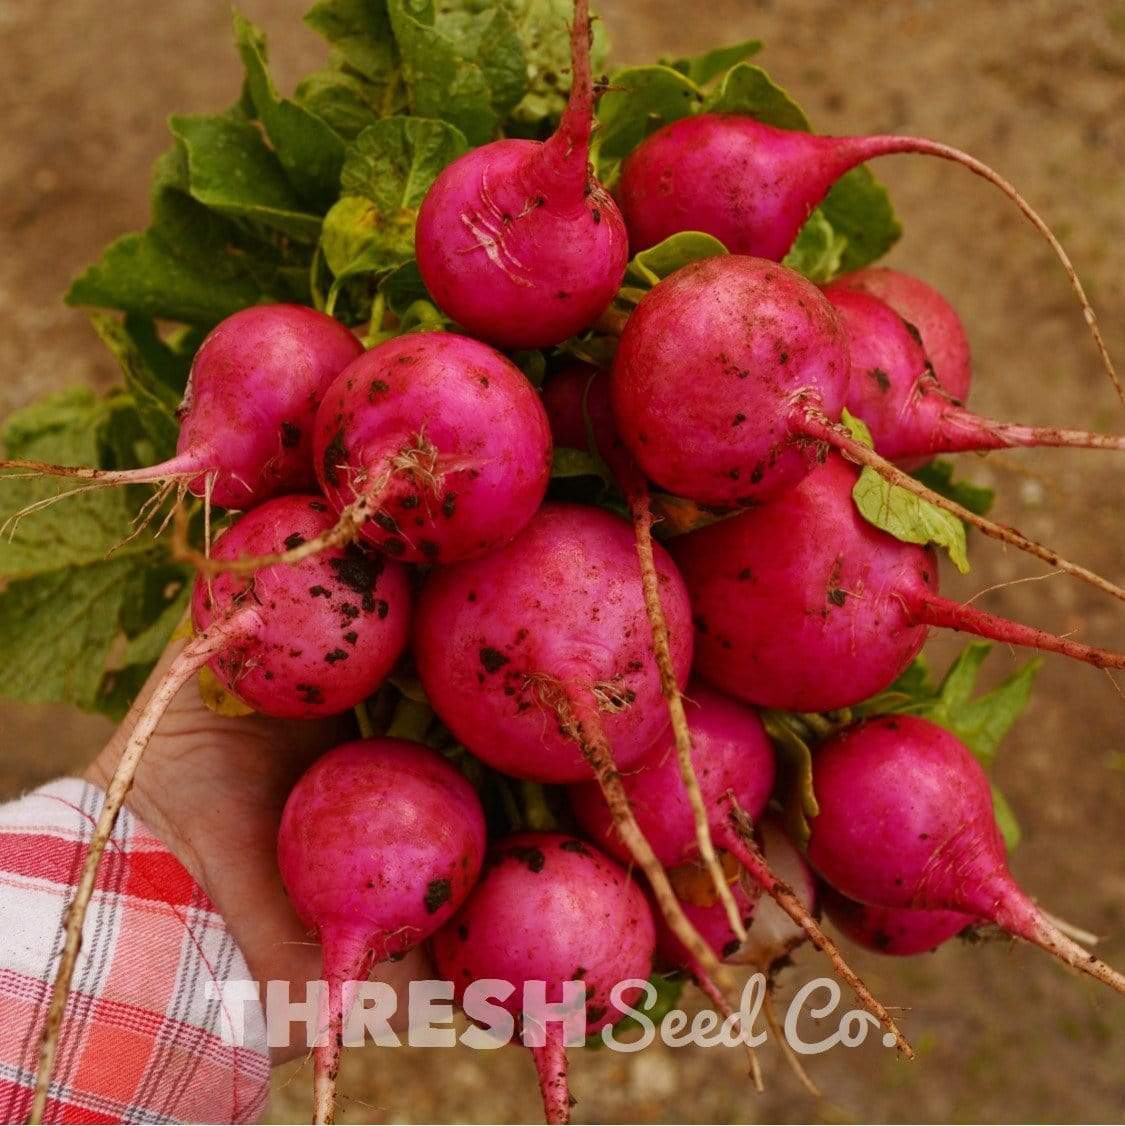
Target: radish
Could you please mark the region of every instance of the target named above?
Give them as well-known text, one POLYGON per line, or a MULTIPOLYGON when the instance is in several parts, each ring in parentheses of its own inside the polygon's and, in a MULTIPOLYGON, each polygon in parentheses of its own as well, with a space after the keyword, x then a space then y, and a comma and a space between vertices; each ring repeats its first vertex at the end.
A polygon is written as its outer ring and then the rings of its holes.
MULTIPOLYGON (((775 768, 772 746, 755 711, 700 685, 692 685, 688 690, 694 759, 713 839, 740 864, 756 887, 768 893, 830 959, 862 1000, 895 1036, 900 1048, 909 1056, 912 1052, 888 1013, 851 971, 792 890, 772 872, 748 829, 753 819, 763 812, 774 784, 775 768)), ((622 784, 640 830, 663 865, 682 865, 698 856, 692 814, 668 739, 658 740, 640 762, 622 777, 622 784)), ((591 839, 621 859, 629 857, 616 825, 592 785, 588 783, 570 787, 571 808, 591 839)), ((708 995, 722 1005, 722 995, 694 950, 680 948, 678 964, 687 967, 708 995)), ((705 933, 722 939, 717 952, 734 954, 737 935, 711 914, 700 917, 705 933)), ((678 933, 662 942, 663 951, 674 950, 678 933)), ((751 903, 743 899, 744 911, 751 903)))
POLYGON ((1064 935, 1020 889, 1009 872, 986 774, 968 749, 949 732, 926 720, 909 716, 880 717, 850 729, 819 748, 813 760, 813 781, 820 813, 810 820, 809 861, 833 888, 856 901, 882 907, 961 912, 994 923, 1011 934, 1043 948, 1058 959, 1125 994, 1125 979, 1064 935))
POLYGON ((1125 656, 1078 643, 939 597, 937 557, 931 548, 902 542, 865 521, 851 497, 859 472, 836 453, 796 487, 769 503, 671 540, 670 546, 690 591, 696 628, 696 673, 725 692, 761 707, 806 712, 826 711, 852 706, 887 688, 920 651, 930 626, 961 630, 1000 641, 1055 652, 1104 668, 1125 668, 1125 656))
POLYGON ((643 297, 623 328, 611 378, 612 406, 621 439, 647 476, 667 491, 700 503, 729 506, 757 504, 783 493, 807 475, 831 446, 875 470, 887 480, 990 534, 1125 601, 1125 590, 1005 526, 994 523, 937 494, 850 436, 838 421, 848 393, 849 363, 846 333, 832 306, 818 289, 791 270, 764 259, 729 255, 696 261, 667 277, 643 297))
POLYGON ((626 497, 632 522, 648 619, 665 702, 671 722, 680 772, 693 811, 700 854, 733 932, 741 942, 746 936, 741 910, 729 888, 711 839, 705 807, 691 757, 691 734, 671 657, 667 623, 657 580, 652 534, 653 516, 647 482, 618 435, 612 414, 607 373, 578 363, 560 371, 544 382, 543 398, 555 441, 561 445, 585 449, 601 460, 626 497))
POLYGON ((824 906, 826 914, 838 930, 859 946, 877 953, 894 956, 909 956, 932 951, 976 923, 975 917, 960 912, 939 910, 923 910, 865 905, 847 898, 829 887, 824 890, 824 906))
POLYGON ((469 894, 480 872, 486 841, 484 815, 475 792, 463 775, 436 752, 410 741, 382 738, 349 742, 324 755, 301 777, 285 804, 278 835, 278 862, 284 886, 300 918, 322 945, 324 974, 328 984, 327 1042, 314 1052, 315 1122, 331 1122, 347 999, 344 994, 345 983, 366 979, 374 965, 401 955, 423 942, 450 918, 469 894))
MULTIPOLYGON (((637 826, 618 772, 635 764, 668 724, 663 710, 661 676, 648 637, 646 605, 630 525, 604 510, 549 502, 512 542, 484 558, 433 570, 421 591, 412 646, 421 682, 431 705, 456 738, 481 760, 503 773, 542 782, 568 782, 595 777, 631 856, 645 872, 669 924, 712 973, 723 970, 683 916, 661 864, 637 826)), ((685 682, 691 662, 690 609, 682 583, 666 552, 657 546, 654 569, 667 613, 672 671, 677 687, 685 682)))
MULTIPOLYGON (((411 591, 405 568, 355 544, 346 549, 327 550, 292 567, 269 568, 240 581, 226 575, 211 582, 199 575, 193 592, 192 615, 197 634, 173 661, 139 714, 108 789, 66 922, 66 938, 49 1005, 39 1074, 50 1077, 57 1049, 58 1034, 81 941, 83 923, 103 853, 150 738, 173 697, 207 663, 226 689, 267 715, 296 719, 326 717, 351 708, 373 692, 388 674, 407 644, 411 591)), ((317 496, 295 495, 270 500, 248 512, 217 541, 215 555, 227 559, 317 536, 335 522, 325 502, 317 496)))
POLYGON ((730 251, 780 261, 789 250, 805 220, 843 174, 873 158, 896 153, 920 153, 956 162, 988 181, 1008 196, 1049 244, 1062 265, 1081 304, 1104 365, 1123 403, 1125 395, 1103 340, 1092 309, 1069 258, 1049 228, 1010 183, 980 161, 950 146, 919 138, 886 135, 837 137, 777 128, 742 115, 701 114, 674 121, 649 136, 625 160, 617 193, 634 254, 680 231, 702 231, 720 240, 730 251))
POLYGON ((499 140, 475 149, 445 168, 432 185, 419 210, 415 236, 418 267, 427 288, 443 311, 474 335, 506 348, 542 348, 554 346, 588 326, 610 305, 623 278, 628 256, 627 234, 619 210, 589 169, 589 151, 594 100, 590 59, 590 25, 587 0, 576 0, 571 39, 573 82, 569 102, 556 133, 544 143, 518 139, 499 140))
POLYGON ((340 373, 325 393, 314 427, 314 463, 321 488, 339 516, 335 525, 320 536, 273 556, 250 556, 228 561, 192 559, 203 573, 248 572, 278 563, 293 563, 361 537, 387 555, 406 562, 447 562, 483 555, 511 539, 532 517, 544 496, 550 477, 552 449, 548 422, 539 397, 522 372, 503 355, 479 341, 451 333, 410 333, 388 340, 365 353, 340 373))
POLYGON ((967 399, 972 377, 971 353, 967 334, 957 312, 941 293, 925 282, 909 274, 891 268, 871 266, 839 277, 832 284, 833 289, 847 288, 867 293, 887 304, 914 330, 938 381, 950 397, 962 403, 967 399))
MULTIPOLYGON (((525 1032, 539 1023, 533 1012, 524 1017, 524 983, 544 983, 546 1004, 561 1002, 563 982, 580 981, 585 985, 584 1011, 587 1035, 618 1022, 625 1013, 610 999, 613 989, 629 979, 645 980, 651 975, 655 937, 652 914, 643 893, 622 868, 592 846, 576 837, 555 833, 525 833, 501 839, 490 846, 485 874, 457 915, 434 936, 432 947, 437 969, 444 979, 453 981, 459 1002, 468 984, 483 979, 497 979, 515 987, 508 997, 494 997, 495 1003, 514 1015, 525 1032)), ((539 1076, 547 1123, 566 1123, 571 1117, 563 1027, 559 1021, 545 1023, 542 1046, 529 1044, 539 1076)), ((632 1006, 641 994, 638 986, 621 991, 621 1002, 632 1006)))
POLYGON ((179 415, 181 424, 175 457, 156 466, 120 471, 57 466, 25 461, 3 461, 2 466, 91 480, 100 485, 186 482, 190 491, 223 507, 246 509, 276 495, 308 489, 316 484, 312 464, 312 423, 322 397, 332 380, 364 350, 360 341, 338 321, 315 310, 298 305, 280 304, 251 307, 229 316, 211 331, 195 355, 179 415))
POLYGON ((924 463, 936 454, 1013 447, 1066 446, 1125 450, 1125 437, 1054 428, 1032 427, 995 421, 967 411, 940 383, 913 328, 884 301, 859 289, 833 284, 823 291, 840 316, 848 336, 851 370, 846 408, 869 425, 877 452, 909 468, 924 463))

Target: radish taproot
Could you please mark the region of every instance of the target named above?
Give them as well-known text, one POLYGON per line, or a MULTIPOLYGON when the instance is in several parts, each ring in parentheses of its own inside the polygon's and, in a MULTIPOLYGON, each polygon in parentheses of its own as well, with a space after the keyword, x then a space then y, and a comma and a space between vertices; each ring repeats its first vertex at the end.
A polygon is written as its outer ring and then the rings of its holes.
POLYGON ((543 1014, 524 1013, 524 984, 544 983, 543 999, 549 1006, 563 1002, 563 983, 580 981, 585 991, 582 1007, 587 1035, 617 1023, 624 1014, 621 1005, 633 1005, 640 997, 640 986, 622 989, 616 1004, 612 992, 628 980, 644 981, 651 975, 655 940, 653 918, 644 893, 622 868, 593 846, 577 837, 556 833, 525 833, 499 839, 490 845, 484 873, 462 909, 433 937, 432 950, 440 976, 453 982, 459 1002, 473 982, 491 979, 512 985, 511 993, 491 999, 514 1016, 534 1059, 548 1123, 566 1123, 571 1117, 563 1025, 558 1021, 543 1022, 543 1014), (533 1034, 541 1044, 528 1043, 533 1034))
POLYGON ((806 477, 831 446, 878 472, 885 480, 949 512, 986 533, 1125 601, 1124 589, 1004 525, 1000 525, 931 490, 849 434, 839 421, 848 395, 850 365, 846 332, 831 304, 816 287, 791 270, 762 258, 726 255, 696 261, 665 278, 643 297, 624 325, 612 371, 611 396, 615 420, 623 442, 648 477, 667 491, 700 503, 726 506, 758 504, 782 493, 806 477))
POLYGON ((835 453, 831 455, 798 486, 766 504, 671 540, 669 546, 689 588, 696 627, 695 669, 698 675, 731 695, 761 707, 806 712, 827 711, 852 706, 888 688, 920 651, 930 627, 952 628, 1008 643, 1054 652, 1104 668, 1125 668, 1125 656, 1047 633, 938 596, 938 563, 933 549, 901 541, 866 521, 851 497, 859 471, 835 453))
POLYGON ((853 942, 867 950, 891 956, 910 956, 933 951, 950 939, 972 927, 977 921, 973 916, 953 911, 912 909, 861 904, 842 895, 830 887, 826 887, 823 896, 825 914, 837 929, 853 942))
POLYGON ((105 486, 147 483, 183 483, 193 493, 222 507, 247 509, 275 495, 305 490, 316 485, 312 459, 312 423, 325 391, 338 374, 364 351, 358 338, 334 318, 304 306, 281 304, 250 307, 227 317, 207 335, 194 358, 179 415, 180 429, 175 457, 151 467, 120 471, 48 465, 25 461, 2 461, 0 467, 20 468, 81 479, 105 486))
MULTIPOLYGON (((887 1011, 848 967, 806 907, 768 865, 750 831, 754 818, 764 811, 774 784, 775 770, 773 748, 755 711, 701 685, 692 685, 688 692, 694 761, 714 841, 740 864, 753 884, 772 897, 830 959, 861 1000, 894 1036, 900 1049, 908 1056, 913 1052, 887 1011)), ((639 828, 664 866, 680 866, 698 857, 694 822, 669 740, 659 740, 620 780, 639 828)), ((590 783, 570 787, 571 808, 591 839, 620 859, 629 857, 618 827, 590 783)), ((682 949, 679 963, 689 969, 709 997, 721 996, 695 949, 682 949)), ((721 933, 713 914, 705 920, 711 934, 721 933)), ((725 946, 737 936, 732 932, 714 952, 722 955, 725 946)))
POLYGON ((910 469, 939 454, 1021 447, 1080 447, 1125 450, 1125 437, 1051 427, 1036 427, 995 421, 969 411, 941 385, 920 341, 909 324, 883 300, 859 289, 833 283, 822 290, 841 318, 848 336, 851 371, 846 408, 869 426, 876 451, 910 469))
MULTIPOLYGON (((372 693, 389 673, 408 641, 411 591, 405 567, 359 545, 323 551, 295 566, 276 566, 239 580, 227 574, 214 581, 197 576, 191 604, 196 636, 176 656, 140 711, 110 783, 67 917, 65 942, 48 1007, 39 1074, 50 1077, 58 1044, 58 1034, 81 941, 83 925, 104 850, 152 734, 174 696, 207 663, 225 689, 264 714, 293 719, 327 717, 351 708, 372 693)), ((316 495, 294 495, 269 500, 246 513, 216 541, 215 554, 221 558, 243 557, 248 551, 276 550, 301 538, 315 538, 335 523, 327 504, 316 495)))
POLYGON ((992 923, 1125 994, 1125 979, 1061 932, 1016 884, 1007 866, 1003 842, 995 820, 990 786, 982 767, 963 744, 942 727, 912 715, 874 718, 821 745, 813 758, 813 784, 820 812, 810 819, 809 862, 832 887, 855 901, 881 907, 961 912, 992 923))
POLYGON ((594 96, 590 58, 590 25, 587 0, 577 0, 571 36, 573 80, 569 101, 557 131, 545 143, 509 138, 476 148, 444 169, 431 187, 419 209, 415 240, 419 272, 439 307, 472 334, 507 348, 543 348, 555 345, 586 328, 610 305, 623 277, 628 257, 628 240, 618 207, 588 167, 594 96))
POLYGON ((324 1042, 314 1050, 315 1123, 332 1122, 343 1023, 348 1011, 347 984, 365 979, 374 965, 401 955, 423 942, 453 915, 475 885, 486 847, 485 819, 476 793, 461 773, 436 752, 410 741, 382 738, 346 743, 318 759, 296 784, 285 805, 278 834, 278 864, 287 893, 301 919, 322 945, 324 975, 328 988, 324 1042))
POLYGON ((1010 198, 1055 252, 1080 303, 1105 368, 1122 402, 1125 394, 1107 350, 1091 306, 1068 255, 1044 221, 1009 182, 980 161, 948 145, 907 135, 830 136, 777 128, 743 115, 706 113, 674 121, 649 136, 625 159, 617 192, 634 254, 682 231, 702 231, 720 240, 732 253, 781 260, 791 248, 802 225, 843 174, 873 158, 893 154, 925 154, 956 162, 985 179, 1010 198))
MULTIPOLYGON (((662 909, 679 938, 714 972, 718 962, 681 913, 663 868, 637 825, 623 791, 620 771, 635 764, 667 726, 660 675, 651 644, 640 569, 629 524, 602 509, 548 502, 516 538, 487 557, 433 570, 421 591, 413 636, 413 651, 424 691, 436 712, 457 739, 490 766, 512 776, 544 782, 571 782, 595 777, 631 857, 646 874, 662 909)), ((669 625, 670 659, 677 685, 685 683, 691 663, 690 610, 684 585, 665 550, 655 548, 655 568, 669 625)))

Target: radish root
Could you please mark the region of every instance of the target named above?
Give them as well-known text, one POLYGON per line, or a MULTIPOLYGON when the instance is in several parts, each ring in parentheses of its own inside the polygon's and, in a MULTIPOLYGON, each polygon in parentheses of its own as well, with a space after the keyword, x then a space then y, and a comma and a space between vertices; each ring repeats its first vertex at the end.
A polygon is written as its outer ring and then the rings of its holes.
POLYGON ((102 857, 151 736, 173 698, 197 671, 236 637, 252 629, 258 619, 256 610, 246 609, 220 621, 190 642, 173 661, 140 714, 106 792, 106 798, 97 822, 74 897, 65 913, 65 943, 53 987, 43 1031, 36 1082, 29 1120, 33 1124, 42 1123, 57 1053, 61 1025, 81 944, 83 926, 102 857))
POLYGON ((640 565, 645 604, 652 634, 654 654, 660 675, 662 692, 669 712, 681 777, 692 808, 696 839, 700 854, 731 927, 740 943, 746 941, 746 931, 739 909, 721 866, 712 841, 707 812, 692 760, 692 739, 683 701, 672 664, 667 623, 660 594, 652 541, 653 518, 646 486, 629 499, 640 565))
POLYGON ((723 846, 733 853, 749 874, 805 932, 811 942, 830 960, 836 973, 849 985, 860 1001, 892 1035, 901 1054, 911 1060, 915 1052, 887 1010, 846 962, 833 941, 826 935, 789 886, 772 873, 754 839, 750 819, 738 805, 732 792, 728 791, 727 798, 730 805, 729 828, 722 842, 723 846))

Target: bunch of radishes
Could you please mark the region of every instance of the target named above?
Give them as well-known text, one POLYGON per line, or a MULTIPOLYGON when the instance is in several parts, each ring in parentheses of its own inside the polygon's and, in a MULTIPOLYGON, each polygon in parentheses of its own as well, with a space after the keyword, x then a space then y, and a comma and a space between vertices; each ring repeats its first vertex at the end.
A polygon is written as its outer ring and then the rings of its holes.
MULTIPOLYGON (((882 152, 926 152, 963 162, 1021 200, 993 173, 948 147, 903 138, 821 138, 722 113, 691 116, 652 133, 624 162, 614 197, 595 179, 589 162, 594 100, 586 0, 577 0, 572 32, 573 86, 560 126, 546 142, 504 139, 474 149, 440 173, 418 212, 415 249, 422 282, 455 330, 399 332, 388 317, 370 350, 328 314, 293 304, 251 307, 221 322, 198 349, 183 407, 178 455, 153 469, 117 473, 21 464, 106 484, 171 481, 212 505, 241 512, 212 546, 186 552, 198 565, 190 640, 142 716, 111 788, 77 901, 55 999, 65 999, 95 868, 150 733, 171 696, 206 663, 228 693, 267 715, 312 718, 359 708, 372 736, 329 752, 298 783, 285 810, 277 848, 282 876, 298 912, 322 944, 329 997, 327 1043, 316 1052, 316 1120, 331 1120, 347 981, 430 939, 437 968, 463 993, 478 978, 502 978, 515 988, 501 1003, 519 1017, 523 983, 583 981, 589 1032, 621 1018, 617 983, 668 970, 688 971, 726 1013, 734 996, 726 961, 770 969, 806 936, 823 950, 909 1054, 908 1043, 816 924, 820 901, 843 932, 872 950, 911 955, 985 922, 1032 942, 1122 991, 1125 981, 1063 935, 1011 880, 984 770, 956 738, 925 719, 884 715, 851 725, 848 710, 885 691, 918 655, 930 626, 951 627, 1120 669, 1125 658, 941 599, 933 548, 896 538, 864 518, 853 497, 863 465, 913 504, 935 504, 1122 597, 1120 588, 931 492, 907 472, 939 453, 1031 443, 1123 448, 1125 439, 996 423, 966 411, 970 355, 954 310, 926 284, 889 269, 866 269, 819 288, 781 264, 805 218, 847 168, 882 152), (768 809, 779 795, 775 754, 757 709, 833 714, 811 766, 816 806, 806 840, 793 840, 768 809), (732 252, 693 261, 641 294, 617 301, 630 255, 687 230, 713 235, 732 252), (550 495, 554 449, 582 449, 608 485, 577 500, 550 495), (695 518, 663 547, 652 541, 653 518, 687 501, 695 518), (555 349, 541 389, 501 349, 555 349), (874 449, 840 422, 846 410, 869 427, 874 449), (600 368, 573 361, 574 353, 614 358, 600 368)), ((558 1026, 533 1047, 549 1121, 567 1120, 566 1059, 558 1026)))

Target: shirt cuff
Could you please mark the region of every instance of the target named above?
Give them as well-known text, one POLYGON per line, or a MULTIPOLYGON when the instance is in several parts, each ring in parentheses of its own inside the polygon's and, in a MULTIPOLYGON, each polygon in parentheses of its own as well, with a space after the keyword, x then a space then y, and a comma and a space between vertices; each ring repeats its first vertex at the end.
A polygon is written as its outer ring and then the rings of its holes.
MULTIPOLYGON (((236 1017, 223 1013, 222 987, 225 982, 253 980, 244 958, 211 901, 171 852, 128 810, 122 810, 103 858, 85 922, 48 1100, 46 1121, 99 1123, 252 1122, 261 1117, 267 1097, 270 1065, 261 1006, 250 1001, 236 1017), (244 1029, 238 1045, 223 1042, 223 1027, 244 1029)), ((60 779, 0 808, 0 1122, 27 1121, 34 1087, 42 1028, 63 942, 63 913, 72 898, 105 795, 98 787, 77 779, 60 779)))

